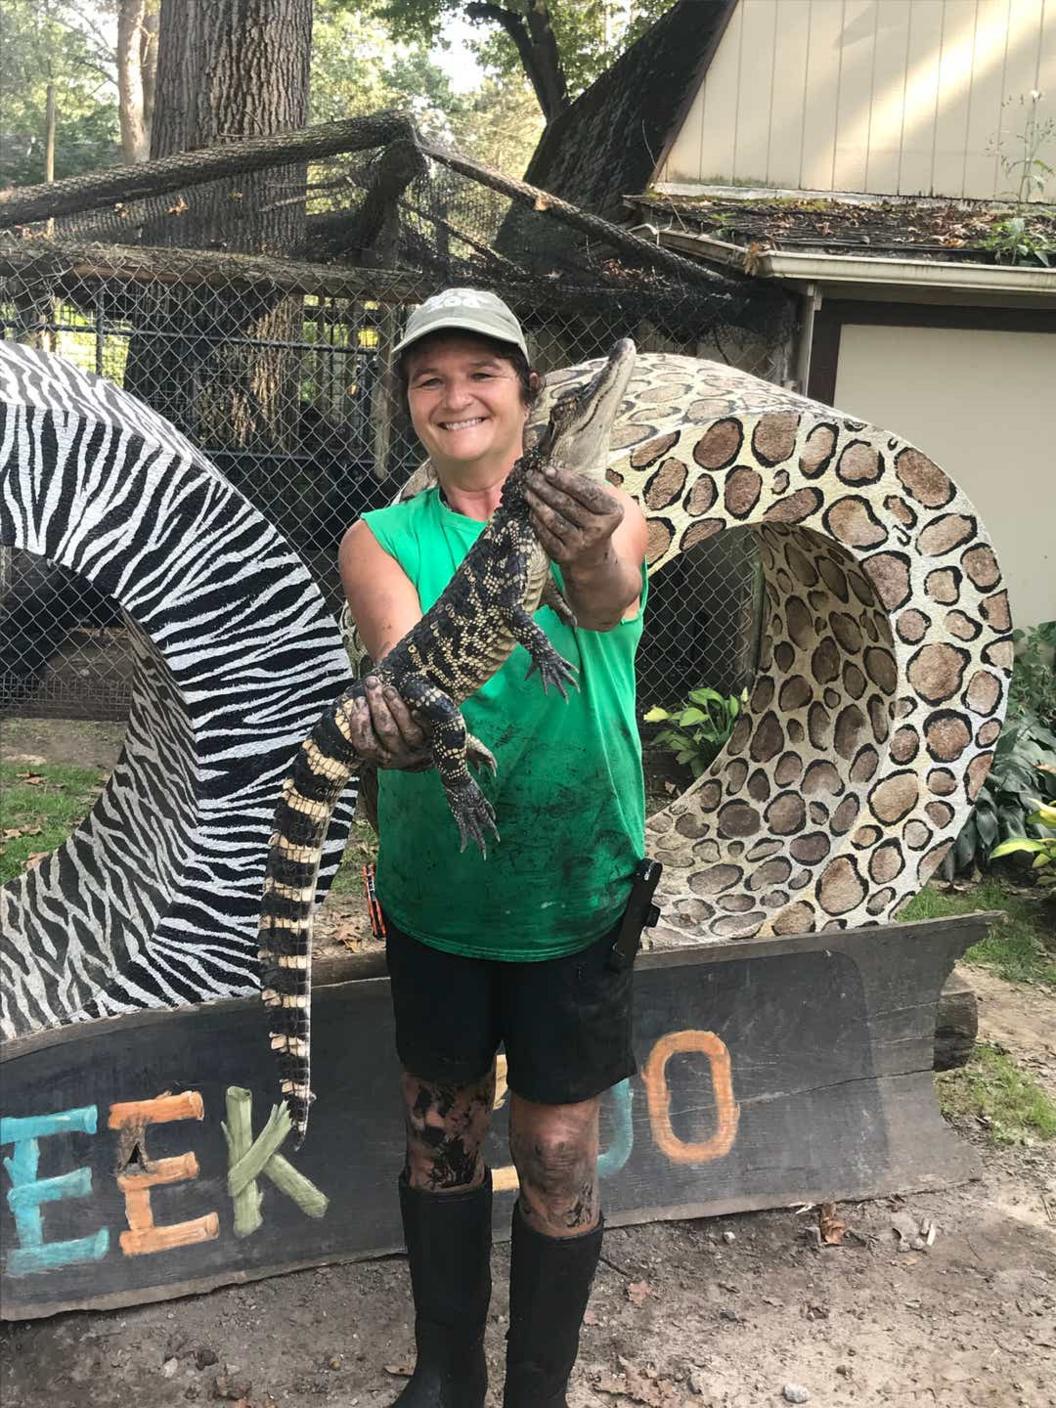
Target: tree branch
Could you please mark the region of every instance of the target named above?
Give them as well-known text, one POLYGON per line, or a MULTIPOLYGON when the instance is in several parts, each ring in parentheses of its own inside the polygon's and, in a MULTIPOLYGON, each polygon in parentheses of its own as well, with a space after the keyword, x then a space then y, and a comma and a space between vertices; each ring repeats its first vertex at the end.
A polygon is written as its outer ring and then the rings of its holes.
POLYGON ((551 87, 539 63, 532 37, 525 22, 524 16, 488 0, 475 0, 466 6, 466 17, 474 20, 493 21, 502 27, 515 45, 522 64, 547 123, 557 114, 551 108, 551 87))
POLYGON ((269 167, 385 145, 400 138, 416 143, 420 140, 412 119, 398 112, 392 111, 312 126, 298 131, 242 140, 128 166, 110 167, 101 172, 67 178, 51 184, 0 192, 0 229, 171 192, 227 176, 245 174, 269 167))
POLYGON ((531 207, 615 248, 624 250, 643 262, 693 284, 706 284, 717 297, 721 298, 725 289, 728 297, 737 283, 747 281, 747 276, 738 276, 729 270, 719 274, 701 264, 678 255, 661 246, 652 244, 630 232, 536 187, 510 177, 483 164, 430 144, 424 144, 422 148, 426 156, 506 196, 531 207))

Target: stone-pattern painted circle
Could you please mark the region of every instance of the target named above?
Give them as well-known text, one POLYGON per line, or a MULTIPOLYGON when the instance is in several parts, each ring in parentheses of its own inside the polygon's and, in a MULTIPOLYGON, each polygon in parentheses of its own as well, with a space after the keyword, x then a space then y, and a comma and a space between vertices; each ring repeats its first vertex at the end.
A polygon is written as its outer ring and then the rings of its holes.
MULTIPOLYGON (((278 793, 300 741, 348 680, 347 661, 335 623, 304 565, 278 533, 183 436, 134 398, 56 357, 0 342, 0 542, 62 563, 114 597, 125 612, 135 658, 133 693, 124 751, 93 811, 62 847, 0 892, 2 1034, 9 1037, 65 1023, 152 1006, 175 1006, 249 992, 258 986, 257 932, 264 867, 278 793)), ((342 801, 329 836, 321 894, 338 862, 356 793, 352 787, 342 801)))
MULTIPOLYGON (((673 355, 642 354, 615 429, 608 477, 636 496, 648 518, 650 572, 717 533, 745 526, 758 538, 768 600, 762 657, 747 709, 711 770, 649 824, 648 850, 665 864, 658 941, 742 938, 871 925, 892 917, 939 865, 971 810, 990 766, 1004 711, 1012 661, 1011 618, 1000 567, 977 513, 949 476, 916 447, 889 433, 726 366, 673 355)), ((546 404, 587 377, 595 363, 548 377, 546 404)))

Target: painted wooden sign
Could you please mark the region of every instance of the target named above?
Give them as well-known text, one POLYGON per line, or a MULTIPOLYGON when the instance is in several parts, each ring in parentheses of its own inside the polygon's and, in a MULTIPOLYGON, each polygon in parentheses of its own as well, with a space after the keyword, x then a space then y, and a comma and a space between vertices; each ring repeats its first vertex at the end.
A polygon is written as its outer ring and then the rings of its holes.
MULTIPOLYGON (((380 976, 320 983, 314 1005, 314 1075, 319 1095, 307 1144, 294 1154, 286 1116, 276 1112, 264 1012, 254 999, 100 1021, 25 1038, 5 1047, 0 1128, 7 1182, 1 1202, 4 1318, 26 1318, 78 1307, 128 1305, 310 1265, 389 1252, 401 1246, 395 1179, 402 1162, 403 1138, 387 979, 380 976)), ((936 999, 957 955, 986 928, 986 916, 647 954, 636 972, 636 1045, 640 1072, 606 1096, 601 1167, 607 1217, 614 1224, 873 1195, 952 1183, 976 1173, 975 1156, 949 1133, 936 1108, 932 1080, 936 999)), ((505 1111, 499 1106, 489 1148, 497 1189, 496 1232, 505 1236, 517 1182, 506 1153, 505 1111)))

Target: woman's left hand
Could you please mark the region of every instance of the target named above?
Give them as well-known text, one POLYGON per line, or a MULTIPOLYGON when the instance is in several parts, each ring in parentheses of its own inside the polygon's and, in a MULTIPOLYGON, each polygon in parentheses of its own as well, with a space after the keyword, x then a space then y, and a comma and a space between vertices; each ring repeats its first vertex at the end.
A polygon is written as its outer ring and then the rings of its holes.
POLYGON ((551 560, 563 566, 588 567, 604 559, 609 550, 612 537, 624 518, 624 505, 603 483, 584 474, 549 466, 543 471, 533 470, 527 475, 526 497, 532 512, 533 525, 541 543, 551 560))

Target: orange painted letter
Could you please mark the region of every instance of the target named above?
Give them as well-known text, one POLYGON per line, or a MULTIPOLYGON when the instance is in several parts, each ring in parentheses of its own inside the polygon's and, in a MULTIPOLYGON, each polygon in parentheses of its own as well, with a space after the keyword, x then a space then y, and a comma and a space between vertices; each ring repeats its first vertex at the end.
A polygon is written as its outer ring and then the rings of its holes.
POLYGON ((669 1159, 677 1163, 702 1163, 726 1156, 736 1139, 740 1110, 733 1097, 730 1057, 727 1046, 712 1032, 689 1030, 667 1034, 654 1045, 642 1074, 646 1091, 651 1126, 655 1142, 669 1159), (702 1142, 685 1142, 673 1130, 670 1113, 671 1096, 666 1074, 667 1064, 674 1055, 701 1052, 708 1059, 716 1110, 716 1128, 710 1138, 702 1142))
POLYGON ((152 1161, 146 1151, 145 1136, 147 1125, 194 1118, 200 1121, 204 1116, 204 1105, 200 1094, 194 1091, 147 1100, 114 1104, 110 1108, 108 1124, 110 1129, 120 1131, 118 1186, 124 1195, 129 1229, 120 1234, 120 1245, 125 1255, 132 1256, 167 1250, 217 1238, 220 1220, 215 1212, 183 1222, 159 1227, 154 1224, 150 1190, 154 1187, 197 1178, 199 1165, 193 1152, 152 1161))

